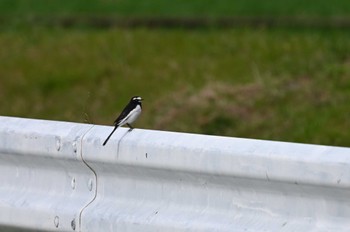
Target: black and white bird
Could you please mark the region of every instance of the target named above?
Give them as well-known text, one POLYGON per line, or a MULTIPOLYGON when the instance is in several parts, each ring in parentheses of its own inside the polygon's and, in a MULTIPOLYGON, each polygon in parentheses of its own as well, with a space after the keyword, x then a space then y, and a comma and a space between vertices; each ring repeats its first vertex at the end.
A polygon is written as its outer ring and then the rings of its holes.
POLYGON ((143 99, 139 96, 135 96, 131 98, 129 102, 115 121, 114 124, 115 127, 111 133, 104 142, 103 147, 108 141, 117 128, 126 124, 130 129, 130 132, 133 128, 134 129, 131 125, 139 116, 141 113, 142 109, 142 105, 141 103, 143 99))

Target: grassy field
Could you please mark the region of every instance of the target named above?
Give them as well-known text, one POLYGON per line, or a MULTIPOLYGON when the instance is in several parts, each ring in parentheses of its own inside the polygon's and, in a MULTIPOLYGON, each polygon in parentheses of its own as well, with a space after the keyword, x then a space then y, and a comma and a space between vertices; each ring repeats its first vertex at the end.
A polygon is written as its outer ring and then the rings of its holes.
POLYGON ((306 1, 296 0, 286 0, 282 1, 274 0, 267 1, 253 0, 239 0, 235 1, 225 0, 194 0, 190 1, 182 0, 167 1, 161 0, 148 1, 144 0, 137 1, 121 0, 116 1, 108 0, 101 1, 91 0, 78 0, 74 1, 62 0, 0 0, 0 28, 19 28, 38 25, 68 27, 108 27, 116 25, 148 25, 167 27, 177 25, 185 27, 202 26, 232 25, 239 26, 268 26, 273 25, 293 27, 316 27, 320 28, 339 27, 350 27, 350 2, 346 0, 327 1, 323 0, 310 0, 306 1), (171 18, 171 22, 163 22, 171 18))
POLYGON ((328 17, 333 16, 340 17, 338 16, 348 17, 350 10, 350 3, 346 0, 329 1, 325 0, 309 0, 305 1, 299 0, 286 0, 282 1, 276 0, 263 1, 257 0, 238 0, 234 1, 226 0, 191 0, 193 1, 179 0, 168 1, 160 0, 155 0, 151 1, 143 0, 136 1, 122 0, 115 1, 111 0, 98 1, 94 0, 78 0, 74 1, 64 0, 52 0, 48 1, 42 0, 0 0, 0 13, 8 16, 33 15, 37 14, 48 15, 61 15, 78 14, 97 15, 101 14, 105 15, 134 16, 138 17, 151 16, 176 16, 181 17, 196 16, 209 16, 218 17, 235 15, 256 17, 257 16, 304 16, 308 17, 317 16, 328 17))
MULTIPOLYGON (((30 21, 24 27, 8 27, 0 30, 0 114, 5 115, 105 124, 111 124, 121 109, 132 95, 140 95, 145 98, 143 115, 135 126, 143 128, 180 131, 232 136, 345 146, 350 146, 350 104, 350 32, 338 29, 258 28, 204 28, 193 30, 177 28, 113 28, 105 29, 78 27, 67 29, 59 27, 38 27, 30 21)), ((65 4, 50 0, 48 4, 30 4, 32 0, 18 1, 0 1, 0 8, 4 17, 16 24, 14 16, 19 15, 24 18, 41 14, 58 16, 86 14, 90 15, 114 13, 115 8, 120 15, 141 17, 153 14, 159 16, 172 14, 182 17, 190 15, 205 15, 224 16, 228 14, 255 15, 281 15, 287 10, 292 16, 302 14, 332 17, 345 15, 349 3, 340 0, 337 8, 325 1, 318 1, 317 6, 301 9, 296 1, 265 3, 272 6, 257 7, 257 1, 250 0, 248 4, 221 0, 211 8, 201 9, 200 1, 194 1, 184 7, 185 1, 177 1, 177 6, 151 5, 141 0, 136 8, 131 1, 120 1, 118 5, 111 1, 88 1, 84 4, 70 1, 65 4), (235 7, 222 7, 226 5, 235 7)))

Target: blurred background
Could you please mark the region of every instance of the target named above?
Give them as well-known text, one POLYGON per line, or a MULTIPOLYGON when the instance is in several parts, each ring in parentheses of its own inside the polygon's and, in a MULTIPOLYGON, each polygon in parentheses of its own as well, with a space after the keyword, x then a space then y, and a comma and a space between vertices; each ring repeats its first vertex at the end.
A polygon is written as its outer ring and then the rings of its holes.
POLYGON ((122 109, 133 95, 145 97, 143 115, 133 126, 140 128, 177 131, 218 135, 342 146, 350 146, 350 0, 327 1, 323 0, 265 0, 171 0, 140 0, 136 1, 118 0, 0 0, 0 115, 111 125, 122 109))

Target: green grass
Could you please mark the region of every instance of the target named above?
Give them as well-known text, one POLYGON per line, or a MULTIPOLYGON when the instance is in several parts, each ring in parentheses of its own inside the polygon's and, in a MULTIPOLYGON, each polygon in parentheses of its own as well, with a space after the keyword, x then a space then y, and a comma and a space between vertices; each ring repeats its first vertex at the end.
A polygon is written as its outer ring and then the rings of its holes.
POLYGON ((107 0, 102 1, 92 0, 79 0, 75 1, 61 0, 0 0, 0 30, 8 29, 15 30, 31 27, 43 26, 48 27, 109 27, 132 24, 142 26, 156 25, 165 27, 170 25, 180 27, 192 27, 199 24, 203 27, 224 26, 268 26, 333 28, 331 27, 348 28, 350 24, 350 2, 346 0, 327 1, 323 0, 286 0, 282 1, 276 0, 265 1, 255 0, 239 0, 235 1, 225 0, 194 0, 190 1, 182 0, 166 1, 162 0, 146 1, 148 0, 133 1, 121 0, 117 1, 107 0))
POLYGON ((2 31, 0 35, 0 63, 0 114, 14 116, 85 122, 87 117, 89 122, 99 124, 111 124, 121 109, 133 94, 145 97, 143 115, 135 126, 143 128, 180 131, 231 136, 278 140, 346 146, 350 146, 350 110, 349 106, 350 92, 350 47, 349 32, 333 30, 329 31, 232 29, 228 30, 174 30, 121 29, 99 30, 34 28, 16 31, 2 31))
POLYGON ((0 0, 0 13, 7 15, 23 15, 42 14, 49 15, 56 14, 60 15, 75 14, 110 14, 124 16, 177 16, 181 17, 188 16, 230 16, 234 15, 249 16, 297 16, 301 15, 322 16, 347 16, 350 11, 350 5, 349 1, 345 0, 328 1, 324 0, 309 0, 305 1, 299 0, 286 0, 282 1, 276 0, 263 1, 257 0, 238 0, 234 1, 226 0, 191 0, 193 1, 179 0, 168 1, 160 0, 155 0, 151 1, 143 0, 136 1, 122 0, 115 1, 111 0, 98 1, 94 0, 78 0, 74 1, 62 0, 52 0, 48 1, 42 0, 0 0))

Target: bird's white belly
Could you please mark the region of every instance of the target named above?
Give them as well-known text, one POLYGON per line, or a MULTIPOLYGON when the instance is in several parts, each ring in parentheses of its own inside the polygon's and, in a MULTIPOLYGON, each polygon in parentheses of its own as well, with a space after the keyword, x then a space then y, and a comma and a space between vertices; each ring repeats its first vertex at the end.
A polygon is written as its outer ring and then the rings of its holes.
POLYGON ((120 126, 125 125, 127 123, 131 124, 132 123, 138 118, 141 113, 141 108, 138 104, 135 109, 131 111, 127 117, 120 123, 120 126))

